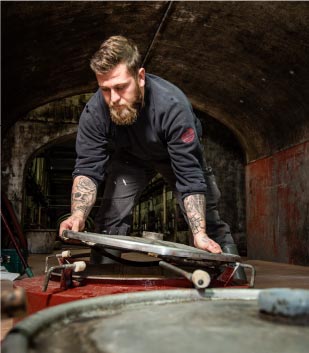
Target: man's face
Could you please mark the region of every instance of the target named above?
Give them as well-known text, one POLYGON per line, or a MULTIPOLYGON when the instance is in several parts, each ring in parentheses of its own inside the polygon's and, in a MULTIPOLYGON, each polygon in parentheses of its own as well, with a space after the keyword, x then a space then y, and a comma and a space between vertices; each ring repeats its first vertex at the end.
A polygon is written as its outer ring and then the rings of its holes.
POLYGON ((131 75, 127 69, 126 64, 121 63, 107 73, 105 74, 96 74, 98 84, 101 89, 104 98, 109 107, 111 115, 111 119, 118 125, 132 125, 136 120, 140 106, 142 102, 144 94, 145 76, 145 71, 142 67, 139 71, 137 79, 131 75))

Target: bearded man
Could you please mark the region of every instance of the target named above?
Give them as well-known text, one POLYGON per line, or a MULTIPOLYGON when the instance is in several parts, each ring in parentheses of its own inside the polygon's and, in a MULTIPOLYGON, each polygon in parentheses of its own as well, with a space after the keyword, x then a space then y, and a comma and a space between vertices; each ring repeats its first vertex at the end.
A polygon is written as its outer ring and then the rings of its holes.
POLYGON ((136 46, 132 41, 122 36, 112 36, 104 42, 92 58, 90 65, 96 76, 99 88, 87 104, 80 118, 76 144, 77 158, 73 175, 74 179, 72 191, 72 215, 60 225, 60 237, 64 229, 79 231, 84 229, 85 221, 95 202, 98 185, 105 179, 105 188, 102 203, 95 220, 95 231, 99 233, 129 235, 132 218, 132 210, 149 181, 159 172, 170 185, 178 200, 180 206, 193 234, 195 247, 214 253, 224 252, 237 254, 237 250, 227 224, 220 219, 217 209, 217 202, 220 196, 211 168, 206 165, 200 141, 201 133, 201 124, 193 112, 191 104, 181 90, 169 82, 157 76, 145 73, 145 69, 141 67, 140 55, 136 46))

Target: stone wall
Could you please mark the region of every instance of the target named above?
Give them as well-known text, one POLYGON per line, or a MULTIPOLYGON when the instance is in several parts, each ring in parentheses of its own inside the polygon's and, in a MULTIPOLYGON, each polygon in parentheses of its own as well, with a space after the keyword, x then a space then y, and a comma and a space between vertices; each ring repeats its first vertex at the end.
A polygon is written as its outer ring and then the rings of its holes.
POLYGON ((23 202, 23 187, 26 167, 28 162, 39 150, 76 134, 78 121, 81 112, 90 95, 79 95, 50 103, 36 109, 20 120, 10 129, 2 143, 2 191, 6 193, 14 208, 19 220, 22 218, 23 202))
POLYGON ((246 203, 245 180, 245 155, 238 141, 231 131, 225 126, 209 116, 201 113, 196 114, 201 118, 203 127, 203 135, 204 155, 207 162, 212 168, 219 188, 221 192, 221 197, 219 201, 218 206, 221 218, 230 225, 233 237, 238 245, 241 248, 243 255, 246 251, 246 203))

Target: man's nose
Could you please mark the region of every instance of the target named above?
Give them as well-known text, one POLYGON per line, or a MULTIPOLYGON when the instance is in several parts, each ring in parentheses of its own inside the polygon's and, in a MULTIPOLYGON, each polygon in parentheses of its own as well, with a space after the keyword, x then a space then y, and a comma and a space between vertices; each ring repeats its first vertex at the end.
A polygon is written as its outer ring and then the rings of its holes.
POLYGON ((115 90, 111 90, 111 102, 114 103, 118 102, 120 100, 120 96, 115 90))

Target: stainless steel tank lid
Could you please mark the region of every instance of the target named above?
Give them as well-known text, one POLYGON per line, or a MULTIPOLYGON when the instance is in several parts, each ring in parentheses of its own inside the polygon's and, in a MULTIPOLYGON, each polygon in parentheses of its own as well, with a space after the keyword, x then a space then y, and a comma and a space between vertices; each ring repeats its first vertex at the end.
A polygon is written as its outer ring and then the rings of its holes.
POLYGON ((193 260, 200 260, 228 262, 238 262, 241 260, 240 256, 236 255, 221 253, 223 254, 215 254, 189 246, 182 244, 167 241, 136 237, 117 235, 109 235, 84 232, 74 232, 69 230, 65 230, 63 235, 67 238, 80 240, 91 245, 101 245, 107 247, 123 250, 137 251, 156 254, 161 256, 172 257, 187 258, 193 260))
POLYGON ((18 323, 6 339, 2 347, 4 353, 17 351, 21 353, 28 352, 61 353, 74 350, 81 352, 139 353, 144 352, 155 353, 159 352, 182 353, 190 351, 197 353, 211 352, 216 353, 258 353, 262 352, 283 353, 304 353, 308 351, 309 339, 309 328, 265 321, 260 318, 257 299, 262 290, 230 289, 209 289, 202 291, 187 289, 113 295, 77 301, 41 311, 18 323), (24 348, 16 345, 21 340, 24 348))

